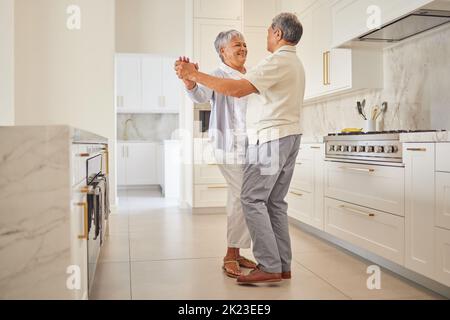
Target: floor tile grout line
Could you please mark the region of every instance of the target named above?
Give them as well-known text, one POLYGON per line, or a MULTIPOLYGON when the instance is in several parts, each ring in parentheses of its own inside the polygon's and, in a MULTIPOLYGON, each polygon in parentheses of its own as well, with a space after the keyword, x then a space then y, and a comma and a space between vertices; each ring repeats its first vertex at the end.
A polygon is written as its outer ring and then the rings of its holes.
POLYGON ((294 263, 295 263, 301 266, 310 272, 323 281, 335 289, 346 297, 350 300, 354 300, 353 298, 345 293, 340 289, 331 283, 320 275, 316 273, 310 269, 306 266, 294 259, 293 258, 294 263))

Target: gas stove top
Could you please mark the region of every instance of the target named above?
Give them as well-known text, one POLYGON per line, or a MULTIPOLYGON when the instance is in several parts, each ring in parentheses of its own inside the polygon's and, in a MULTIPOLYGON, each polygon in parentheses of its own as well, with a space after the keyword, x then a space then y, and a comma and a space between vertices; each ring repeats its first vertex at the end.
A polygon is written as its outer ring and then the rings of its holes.
POLYGON ((356 135, 360 136, 361 135, 382 135, 391 134, 412 133, 416 133, 437 132, 443 132, 447 130, 390 130, 388 131, 383 131, 363 132, 356 132, 336 133, 331 133, 327 135, 330 136, 347 136, 352 135, 352 136, 356 135))

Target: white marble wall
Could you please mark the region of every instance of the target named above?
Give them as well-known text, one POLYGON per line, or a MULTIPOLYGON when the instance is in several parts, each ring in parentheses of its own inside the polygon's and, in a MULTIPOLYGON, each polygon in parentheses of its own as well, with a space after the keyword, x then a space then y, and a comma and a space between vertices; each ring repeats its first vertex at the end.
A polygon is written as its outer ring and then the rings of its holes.
POLYGON ((322 136, 331 132, 335 132, 347 127, 363 127, 363 121, 356 111, 356 101, 366 99, 366 106, 380 105, 384 100, 389 103, 388 111, 378 123, 378 130, 410 129, 450 129, 450 24, 441 28, 405 41, 397 45, 384 50, 384 90, 366 90, 350 94, 334 97, 322 102, 305 106, 302 112, 301 125, 305 136, 322 136))
POLYGON ((133 120, 128 122, 127 129, 128 140, 141 140, 156 141, 170 140, 173 132, 179 128, 179 119, 177 114, 119 114, 117 120, 117 140, 125 140, 125 124, 128 119, 133 120))

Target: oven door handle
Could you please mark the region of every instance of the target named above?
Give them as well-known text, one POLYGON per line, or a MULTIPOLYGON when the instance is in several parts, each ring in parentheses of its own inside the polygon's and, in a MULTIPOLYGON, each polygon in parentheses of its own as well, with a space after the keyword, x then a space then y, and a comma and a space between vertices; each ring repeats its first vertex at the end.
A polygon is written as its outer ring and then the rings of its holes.
POLYGON ((358 168, 352 167, 341 167, 342 170, 348 170, 362 172, 372 173, 375 172, 375 169, 358 168))

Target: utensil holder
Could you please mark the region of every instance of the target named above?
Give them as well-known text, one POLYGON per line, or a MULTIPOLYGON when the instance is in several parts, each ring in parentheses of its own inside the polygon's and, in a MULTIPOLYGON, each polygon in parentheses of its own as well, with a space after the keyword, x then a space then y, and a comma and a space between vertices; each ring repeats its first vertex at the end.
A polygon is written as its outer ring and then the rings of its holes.
POLYGON ((365 120, 364 123, 364 132, 372 132, 376 131, 376 127, 377 125, 376 120, 365 120))

